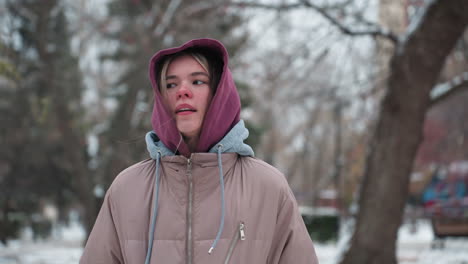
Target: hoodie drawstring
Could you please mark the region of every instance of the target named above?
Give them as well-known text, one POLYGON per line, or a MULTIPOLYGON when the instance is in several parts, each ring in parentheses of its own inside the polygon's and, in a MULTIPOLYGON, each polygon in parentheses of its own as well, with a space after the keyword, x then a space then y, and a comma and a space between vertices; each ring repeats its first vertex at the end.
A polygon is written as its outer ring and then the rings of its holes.
POLYGON ((223 144, 219 144, 217 153, 218 159, 219 174, 220 178, 221 198, 221 217, 219 229, 215 239, 208 252, 210 255, 216 246, 219 240, 224 227, 225 209, 225 205, 224 184, 224 180, 222 166, 222 161, 221 156, 223 144))
MULTIPOLYGON (((155 228, 156 222, 158 205, 159 187, 160 184, 159 179, 160 162, 161 154, 158 150, 156 157, 156 168, 155 173, 156 177, 155 181, 154 190, 153 215, 151 219, 151 225, 149 233, 148 248, 145 260, 145 264, 149 264, 150 263, 153 245, 155 228)), ((224 228, 225 214, 225 201, 224 186, 224 182, 221 153, 222 155, 222 144, 219 144, 217 153, 218 159, 219 175, 220 179, 221 199, 221 216, 219 228, 216 237, 209 250, 208 253, 211 254, 218 242, 222 233, 224 228)))
POLYGON ((161 153, 159 150, 156 155, 156 169, 155 173, 156 177, 155 181, 154 190, 155 196, 154 194, 153 211, 153 215, 151 221, 151 225, 149 234, 148 247, 147 253, 146 255, 145 264, 149 264, 150 262, 152 252, 154 237, 155 228, 157 213, 158 206, 159 186, 159 174, 161 153))

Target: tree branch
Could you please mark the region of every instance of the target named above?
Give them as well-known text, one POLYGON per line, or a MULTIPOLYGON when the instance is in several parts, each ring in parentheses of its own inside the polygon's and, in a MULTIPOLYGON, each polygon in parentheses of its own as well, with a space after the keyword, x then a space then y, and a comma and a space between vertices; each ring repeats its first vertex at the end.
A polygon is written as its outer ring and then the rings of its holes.
POLYGON ((287 4, 278 4, 276 5, 272 4, 268 4, 253 2, 245 2, 239 1, 241 2, 233 2, 229 5, 241 8, 256 8, 272 10, 281 11, 287 11, 293 9, 299 8, 305 6, 301 3, 287 4))
POLYGON ((394 33, 387 29, 383 28, 379 25, 366 21, 365 20, 365 24, 372 27, 366 30, 354 30, 348 27, 343 24, 336 18, 329 13, 329 9, 336 9, 336 7, 322 7, 312 3, 306 0, 300 0, 300 3, 282 4, 275 5, 273 4, 267 4, 252 2, 233 2, 229 5, 243 8, 248 7, 265 9, 269 10, 286 11, 303 7, 309 8, 314 10, 324 17, 326 19, 333 25, 335 26, 344 34, 352 36, 370 36, 375 37, 379 36, 389 40, 396 44, 398 41, 398 37, 394 33))
MULTIPOLYGON (((328 13, 327 9, 318 6, 306 0, 302 0, 302 2, 305 6, 314 10, 320 14, 341 30, 344 34, 353 36, 357 36, 370 35, 374 37, 380 36, 385 38, 391 41, 396 44, 398 40, 397 36, 392 32, 390 30, 381 28, 378 24, 372 25, 373 29, 363 30, 354 30, 344 25, 339 21, 328 13)), ((370 25, 370 22, 366 22, 366 24, 370 25)))
POLYGON ((166 30, 173 19, 175 13, 177 9, 178 9, 182 2, 182 0, 172 0, 169 4, 164 14, 161 22, 155 29, 153 33, 154 35, 158 37, 163 35, 163 34, 166 30))
POLYGON ((439 84, 434 87, 431 92, 431 98, 430 107, 433 107, 450 98, 460 93, 468 91, 468 72, 464 72, 464 73, 460 75, 445 83, 439 84))

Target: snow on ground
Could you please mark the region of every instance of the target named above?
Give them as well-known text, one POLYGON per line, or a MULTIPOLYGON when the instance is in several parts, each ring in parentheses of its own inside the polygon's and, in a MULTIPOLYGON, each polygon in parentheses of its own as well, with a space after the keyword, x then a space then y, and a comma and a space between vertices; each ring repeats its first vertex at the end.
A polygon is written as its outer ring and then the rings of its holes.
MULTIPOLYGON (((397 253, 399 264, 468 264, 468 238, 457 238, 453 237, 445 240, 445 249, 431 249, 431 244, 434 238, 430 222, 427 220, 419 220, 413 233, 412 231, 413 226, 406 224, 401 227, 398 234, 397 253)), ((335 264, 339 262, 340 254, 347 246, 347 242, 351 234, 346 233, 340 235, 340 240, 338 243, 324 244, 315 244, 316 251, 320 264, 335 264)))
POLYGON ((81 246, 85 235, 82 226, 77 223, 73 223, 67 227, 56 228, 53 233, 52 238, 42 241, 32 242, 32 233, 30 229, 23 230, 21 237, 21 239, 9 241, 6 247, 0 244, 0 264, 77 264, 81 255, 83 250, 81 246))
MULTIPOLYGON (((10 241, 7 247, 0 244, 0 264, 77 264, 82 253, 82 249, 81 245, 84 235, 83 229, 77 224, 73 224, 68 227, 58 229, 51 239, 34 243, 31 239, 30 231, 26 230, 23 234, 22 239, 10 241)), ((398 243, 398 256, 399 264, 468 264, 468 238, 450 238, 446 240, 445 249, 431 249, 431 243, 433 240, 432 230, 429 222, 423 220, 418 222, 416 231, 411 233, 411 225, 403 225, 400 229, 398 243)), ((337 243, 332 243, 324 244, 316 243, 315 247, 319 260, 320 264, 337 264, 341 251, 347 247, 346 241, 349 239, 349 232, 344 231, 340 239, 337 243)))
POLYGON ((398 249, 397 254, 400 264, 468 264, 468 238, 456 237, 449 238, 445 240, 445 249, 431 249, 431 243, 434 238, 431 226, 429 221, 422 221, 417 224, 417 229, 415 233, 411 233, 411 225, 404 225, 400 228, 399 233, 398 249))

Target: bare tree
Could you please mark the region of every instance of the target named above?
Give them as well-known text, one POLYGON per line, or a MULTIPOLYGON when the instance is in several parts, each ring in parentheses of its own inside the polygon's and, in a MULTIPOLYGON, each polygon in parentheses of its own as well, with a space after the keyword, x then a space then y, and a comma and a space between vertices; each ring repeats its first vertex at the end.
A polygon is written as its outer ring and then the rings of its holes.
MULTIPOLYGON (((468 22, 468 2, 461 0, 429 1, 422 15, 413 23, 405 34, 400 36, 378 25, 361 20, 361 25, 367 25, 367 29, 355 30, 343 22, 334 7, 328 6, 320 7, 306 0, 281 5, 246 2, 237 3, 238 6, 278 10, 287 10, 301 8, 311 9, 324 17, 344 34, 352 37, 363 36, 370 36, 390 41, 390 61, 388 67, 388 74, 384 74, 375 90, 383 91, 384 95, 366 163, 363 182, 359 199, 359 210, 355 232, 351 241, 351 247, 344 256, 342 263, 396 263, 395 248, 397 232, 402 220, 403 210, 408 194, 409 177, 416 151, 421 139, 422 126, 426 112, 431 104, 430 93, 437 82, 446 58, 465 29, 468 22)), ((461 89, 466 86, 459 84, 451 87, 461 89)), ((461 90, 455 89, 449 93, 456 94, 461 90)))
POLYGON ((387 92, 382 103, 379 120, 372 140, 359 201, 360 210, 357 219, 356 228, 351 241, 351 247, 346 253, 341 263, 345 264, 356 263, 397 263, 395 255, 397 232, 402 220, 403 211, 408 194, 409 177, 417 148, 421 140, 421 133, 426 111, 430 105, 430 92, 436 83, 446 58, 465 29, 468 22, 468 13, 464 11, 468 8, 468 2, 461 0, 451 0, 447 1, 429 1, 423 14, 397 45, 390 66, 390 76, 387 82, 387 92))

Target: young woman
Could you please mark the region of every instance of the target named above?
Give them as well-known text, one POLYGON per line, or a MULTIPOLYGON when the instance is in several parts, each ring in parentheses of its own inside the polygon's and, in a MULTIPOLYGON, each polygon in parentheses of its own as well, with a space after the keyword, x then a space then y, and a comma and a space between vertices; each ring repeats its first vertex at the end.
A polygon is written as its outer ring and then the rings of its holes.
POLYGON ((301 217, 294 197, 284 177, 277 169, 254 157, 252 149, 243 142, 249 135, 240 116, 240 99, 229 69, 227 51, 221 43, 212 39, 195 39, 179 47, 163 50, 154 55, 150 63, 150 76, 154 91, 155 102, 152 119, 153 131, 146 135, 147 147, 151 158, 136 164, 121 172, 108 190, 102 207, 83 253, 80 263, 181 263, 205 264, 218 263, 283 263, 310 264, 318 263, 313 246, 301 217))

